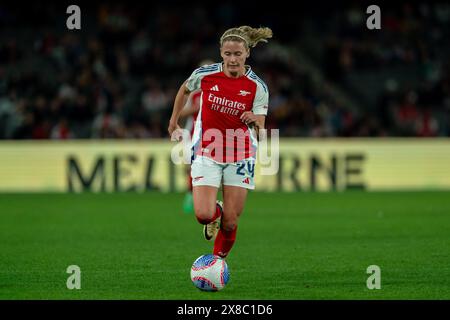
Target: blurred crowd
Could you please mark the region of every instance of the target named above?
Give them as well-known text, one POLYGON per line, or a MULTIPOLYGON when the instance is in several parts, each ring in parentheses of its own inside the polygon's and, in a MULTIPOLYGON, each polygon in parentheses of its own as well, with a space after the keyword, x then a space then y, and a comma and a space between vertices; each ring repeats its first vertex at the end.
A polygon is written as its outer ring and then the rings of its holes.
POLYGON ((350 81, 363 81, 358 86, 365 86, 378 94, 372 97, 373 107, 362 118, 365 123, 363 130, 364 135, 423 136, 450 136, 450 41, 450 6, 449 2, 425 3, 401 2, 396 6, 386 8, 381 5, 382 30, 372 31, 362 28, 368 15, 359 8, 352 6, 339 14, 332 15, 327 26, 318 27, 321 38, 326 40, 322 42, 323 55, 320 63, 327 78, 336 83, 340 83, 351 95, 355 88, 350 81), (357 75, 383 74, 377 80, 381 84, 375 84, 357 75), (381 86, 382 90, 376 90, 376 85, 381 86))
MULTIPOLYGON (((317 137, 336 136, 450 136, 450 73, 448 55, 442 54, 448 46, 450 6, 444 5, 399 6, 399 10, 383 15, 382 30, 371 34, 364 28, 366 16, 364 9, 349 6, 331 12, 325 26, 312 14, 305 14, 294 29, 289 23, 291 16, 275 10, 272 17, 246 19, 246 10, 237 10, 232 3, 225 2, 218 6, 190 5, 173 5, 169 3, 151 8, 101 3, 89 7, 90 15, 82 21, 82 31, 65 31, 65 14, 57 21, 63 28, 55 28, 51 19, 36 21, 27 17, 19 17, 20 10, 0 5, 0 103, 0 139, 154 138, 167 137, 167 126, 178 87, 204 58, 220 61, 218 38, 229 27, 242 24, 270 26, 274 31, 274 40, 253 49, 249 61, 255 72, 269 85, 270 97, 267 127, 280 129, 281 136, 317 137), (401 83, 386 78, 385 89, 378 97, 376 108, 351 108, 335 95, 332 85, 340 85, 351 98, 353 91, 346 86, 346 74, 367 72, 397 65, 420 66, 425 70, 417 87, 403 87, 401 83), (298 55, 298 43, 303 35, 305 22, 312 24, 319 42, 323 53, 315 60, 324 76, 320 81, 307 69, 298 55)), ((46 15, 55 15, 53 7, 46 15)))

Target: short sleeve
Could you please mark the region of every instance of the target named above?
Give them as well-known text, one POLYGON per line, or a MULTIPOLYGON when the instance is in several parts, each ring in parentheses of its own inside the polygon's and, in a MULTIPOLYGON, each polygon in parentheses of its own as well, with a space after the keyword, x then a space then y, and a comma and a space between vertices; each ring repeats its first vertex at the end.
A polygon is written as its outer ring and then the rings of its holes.
POLYGON ((186 86, 189 91, 192 92, 197 90, 200 89, 200 85, 202 73, 198 71, 200 70, 198 69, 196 69, 187 80, 186 82, 186 86))
POLYGON ((252 112, 256 115, 267 115, 268 109, 269 98, 269 94, 267 86, 258 82, 257 83, 257 87, 253 105, 252 112))

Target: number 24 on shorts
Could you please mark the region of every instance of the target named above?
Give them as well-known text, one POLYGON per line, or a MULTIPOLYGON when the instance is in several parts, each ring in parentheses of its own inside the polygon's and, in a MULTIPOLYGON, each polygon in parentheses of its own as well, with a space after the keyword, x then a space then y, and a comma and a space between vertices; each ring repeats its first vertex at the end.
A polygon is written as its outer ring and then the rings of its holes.
POLYGON ((244 170, 246 163, 248 171, 252 178, 254 177, 254 173, 255 163, 253 163, 244 161, 239 163, 238 164, 238 168, 236 172, 239 175, 246 175, 244 174, 246 173, 241 171, 244 170))

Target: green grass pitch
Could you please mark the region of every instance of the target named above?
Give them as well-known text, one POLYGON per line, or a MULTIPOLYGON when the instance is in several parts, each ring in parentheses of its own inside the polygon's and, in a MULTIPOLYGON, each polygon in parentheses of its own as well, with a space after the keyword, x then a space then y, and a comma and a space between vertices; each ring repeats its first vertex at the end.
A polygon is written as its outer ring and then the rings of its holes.
POLYGON ((445 192, 409 192, 371 193, 354 191, 338 193, 250 193, 239 226, 236 243, 227 261, 231 274, 230 282, 224 290, 214 293, 201 292, 190 282, 190 266, 198 256, 211 252, 213 244, 202 239, 202 227, 193 216, 181 213, 183 194, 0 194, 0 299, 296 299, 450 299, 450 194, 445 192), (70 275, 65 272, 69 265, 78 265, 81 270, 81 290, 68 290, 65 284, 70 275), (369 290, 365 284, 369 275, 366 271, 369 265, 378 265, 381 269, 381 289, 369 290))

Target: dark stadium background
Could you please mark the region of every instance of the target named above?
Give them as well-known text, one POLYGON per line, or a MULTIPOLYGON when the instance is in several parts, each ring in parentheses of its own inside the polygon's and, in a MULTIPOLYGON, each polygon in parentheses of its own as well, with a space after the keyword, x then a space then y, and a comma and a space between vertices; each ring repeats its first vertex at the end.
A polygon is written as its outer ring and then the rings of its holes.
POLYGON ((380 3, 382 30, 367 30, 366 25, 368 3, 361 1, 287 4, 280 2, 272 5, 227 1, 167 1, 154 2, 114 1, 41 2, 2 1, 0 5, 0 154, 0 181, 0 299, 450 299, 449 242, 450 238, 449 166, 450 107, 450 6, 448 2, 400 1, 380 3), (175 169, 165 167, 170 177, 153 187, 148 172, 140 186, 120 188, 119 162, 139 165, 145 149, 156 154, 171 145, 166 130, 177 88, 205 58, 219 61, 218 38, 227 28, 242 25, 272 27, 274 39, 253 49, 248 62, 271 90, 267 129, 280 129, 281 146, 291 146, 280 154, 290 166, 274 182, 250 194, 241 222, 236 246, 228 259, 232 279, 226 289, 213 296, 197 291, 189 281, 189 268, 195 258, 210 251, 210 244, 203 241, 195 217, 181 212, 185 186, 176 188, 175 169), (340 176, 360 173, 348 161, 370 161, 382 152, 374 174, 365 184, 349 182, 340 176), (42 168, 42 160, 52 150, 64 149, 69 169, 42 168), (73 188, 65 179, 75 167, 85 172, 93 153, 99 167, 73 188), (66 7, 74 3, 81 7, 81 30, 66 30, 66 7), (82 290, 66 289, 67 266, 75 264, 82 269, 82 290), (367 289, 367 267, 374 264, 382 269, 382 290, 367 289), (288 173, 308 167, 308 182, 288 173), (314 172, 327 180, 317 188, 314 172), (107 178, 113 186, 105 188, 107 178))
POLYGON ((364 3, 324 4, 324 8, 304 4, 294 8, 287 6, 259 7, 247 2, 237 3, 222 1, 218 5, 195 1, 187 3, 181 1, 149 2, 80 2, 82 17, 82 31, 68 31, 66 27, 66 3, 36 1, 23 6, 2 5, 1 22, 2 44, 0 48, 1 92, 3 100, 0 137, 4 139, 49 139, 58 137, 58 128, 66 128, 72 138, 142 138, 165 137, 175 90, 203 59, 219 59, 217 37, 230 26, 246 24, 254 26, 266 25, 273 28, 275 36, 272 43, 253 50, 250 61, 271 89, 271 115, 268 119, 268 128, 279 128, 283 137, 310 137, 449 136, 449 46, 448 9, 445 4, 397 2, 382 6, 383 29, 369 31, 365 26, 366 15, 364 3), (116 120, 101 132, 98 127, 106 113, 116 120), (14 109, 4 104, 12 100, 21 107, 14 109))

